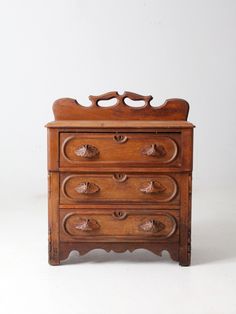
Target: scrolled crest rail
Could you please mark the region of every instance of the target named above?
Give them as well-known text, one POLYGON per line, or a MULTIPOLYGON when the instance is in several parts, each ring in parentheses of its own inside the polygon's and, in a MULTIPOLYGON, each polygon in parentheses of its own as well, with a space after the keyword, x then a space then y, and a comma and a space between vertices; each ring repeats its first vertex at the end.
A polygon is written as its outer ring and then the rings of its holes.
POLYGON ((89 96, 91 103, 89 107, 81 105, 77 100, 70 98, 62 98, 55 101, 53 105, 53 112, 56 120, 140 120, 140 114, 143 120, 158 120, 162 121, 171 120, 187 120, 189 108, 188 102, 182 99, 176 98, 166 100, 161 106, 152 106, 150 103, 153 98, 152 95, 146 96, 126 91, 121 95, 116 91, 113 91, 97 96, 89 96), (134 101, 144 101, 144 105, 141 107, 132 107, 126 104, 124 100, 128 98, 134 101), (116 104, 108 107, 99 106, 99 101, 104 101, 113 99, 114 98, 118 99, 117 100, 116 104))

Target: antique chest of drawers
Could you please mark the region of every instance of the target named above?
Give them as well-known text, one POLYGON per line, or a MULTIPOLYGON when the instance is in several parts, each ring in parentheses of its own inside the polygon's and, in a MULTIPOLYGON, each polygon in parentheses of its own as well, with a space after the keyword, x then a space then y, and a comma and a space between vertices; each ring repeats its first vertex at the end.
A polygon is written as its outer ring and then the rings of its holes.
POLYGON ((193 137, 193 125, 186 121, 189 109, 188 103, 181 99, 169 99, 162 106, 154 107, 149 104, 153 96, 143 96, 129 92, 119 95, 116 91, 99 96, 89 96, 92 103, 89 107, 82 106, 75 100, 67 98, 57 100, 53 106, 55 121, 47 124, 48 131, 49 215, 49 264, 57 265, 66 258, 72 250, 77 250, 82 255, 95 248, 101 248, 107 251, 123 252, 143 248, 160 255, 166 249, 173 260, 178 261, 180 265, 186 266, 190 265, 191 245, 191 188, 193 137), (126 98, 145 102, 142 107, 130 107, 125 103, 126 98), (116 98, 116 104, 109 107, 99 106, 99 101, 104 101, 116 98))

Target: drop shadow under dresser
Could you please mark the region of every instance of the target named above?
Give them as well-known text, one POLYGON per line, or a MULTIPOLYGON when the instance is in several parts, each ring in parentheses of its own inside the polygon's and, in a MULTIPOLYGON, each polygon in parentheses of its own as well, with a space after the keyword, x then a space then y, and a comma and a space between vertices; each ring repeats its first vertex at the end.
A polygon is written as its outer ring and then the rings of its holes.
POLYGON ((193 138, 193 124, 186 122, 190 105, 183 99, 169 99, 163 105, 156 107, 150 105, 153 96, 144 96, 129 92, 120 95, 116 92, 111 92, 98 96, 90 96, 91 105, 87 107, 80 105, 76 100, 68 98, 59 99, 53 105, 54 121, 47 124, 48 132, 48 201, 49 223, 49 264, 58 265, 67 258, 72 250, 77 250, 81 255, 97 248, 118 252, 133 251, 140 248, 146 249, 158 255, 167 250, 173 260, 178 261, 181 266, 190 265, 191 247, 191 201, 193 138), (125 104, 128 98, 132 101, 144 101, 143 107, 132 107, 125 104), (116 99, 116 104, 109 107, 100 106, 98 102, 116 99))

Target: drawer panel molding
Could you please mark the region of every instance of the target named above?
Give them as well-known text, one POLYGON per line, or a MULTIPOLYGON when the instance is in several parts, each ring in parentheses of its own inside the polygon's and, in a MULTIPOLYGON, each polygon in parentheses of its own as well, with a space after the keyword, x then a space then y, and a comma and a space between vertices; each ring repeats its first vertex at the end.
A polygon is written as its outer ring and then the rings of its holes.
POLYGON ((147 164, 147 166, 167 166, 167 165, 179 167, 180 161, 180 143, 181 137, 179 133, 169 133, 161 135, 155 134, 139 134, 129 133, 119 134, 105 133, 101 134, 97 133, 61 133, 60 138, 61 145, 60 162, 60 167, 72 167, 88 165, 92 166, 97 165, 124 164, 124 163, 133 164, 147 164))
POLYGON ((173 211, 170 213, 165 211, 135 210, 128 210, 118 212, 120 211, 101 210, 97 212, 86 210, 79 210, 70 212, 66 211, 61 215, 62 239, 68 241, 85 238, 85 240, 89 240, 95 237, 98 239, 101 238, 110 238, 114 239, 127 238, 128 242, 131 238, 136 239, 144 238, 158 241, 167 239, 175 235, 175 240, 178 227, 178 211, 173 211))
POLYGON ((178 186, 179 176, 175 174, 175 178, 168 175, 149 175, 145 174, 141 175, 133 174, 117 176, 113 174, 94 174, 65 174, 61 175, 61 185, 60 204, 75 204, 84 202, 88 203, 101 202, 147 202, 165 203, 169 202, 179 204, 179 190, 178 186))

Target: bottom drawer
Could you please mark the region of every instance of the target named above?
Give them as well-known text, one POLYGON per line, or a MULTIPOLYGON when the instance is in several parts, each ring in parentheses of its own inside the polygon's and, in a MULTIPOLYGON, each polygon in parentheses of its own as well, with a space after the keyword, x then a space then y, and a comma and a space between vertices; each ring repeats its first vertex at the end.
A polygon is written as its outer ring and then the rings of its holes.
POLYGON ((140 209, 118 210, 108 209, 104 210, 84 209, 60 209, 60 240, 62 241, 71 242, 80 240, 85 241, 108 241, 129 242, 138 241, 142 242, 157 241, 178 241, 179 229, 178 225, 179 217, 179 210, 148 210, 140 209))

